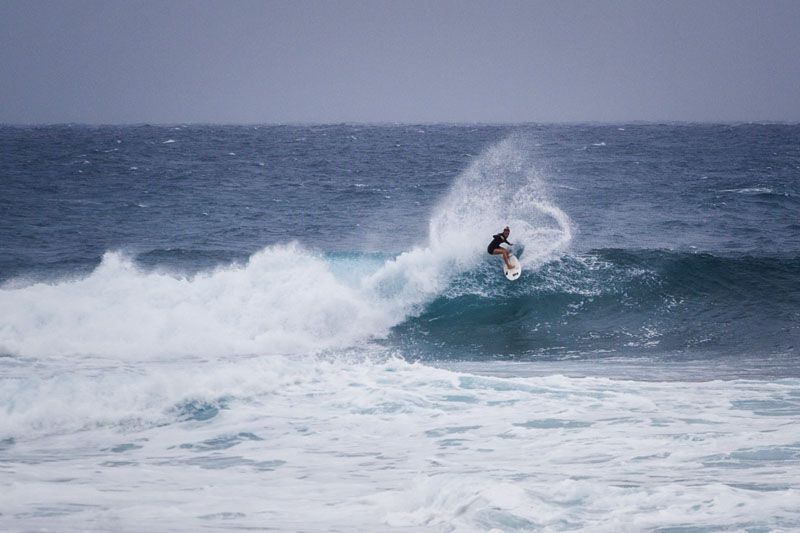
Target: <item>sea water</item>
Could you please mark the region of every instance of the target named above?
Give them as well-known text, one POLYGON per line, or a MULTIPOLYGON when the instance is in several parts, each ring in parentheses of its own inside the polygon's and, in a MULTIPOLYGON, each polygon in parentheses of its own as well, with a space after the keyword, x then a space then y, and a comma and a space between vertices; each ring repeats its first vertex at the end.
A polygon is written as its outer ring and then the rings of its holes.
POLYGON ((0 528, 4 531, 581 531, 797 531, 800 523, 800 126, 776 124, 579 124, 565 125, 78 126, 0 127, 0 528), (504 279, 499 259, 485 253, 492 236, 508 224, 524 271, 518 282, 504 279))

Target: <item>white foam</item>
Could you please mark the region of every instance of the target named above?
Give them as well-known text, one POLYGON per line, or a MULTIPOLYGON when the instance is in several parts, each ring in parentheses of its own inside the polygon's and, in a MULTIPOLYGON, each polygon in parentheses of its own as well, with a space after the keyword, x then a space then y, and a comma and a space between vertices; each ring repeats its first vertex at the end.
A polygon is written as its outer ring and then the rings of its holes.
POLYGON ((749 188, 730 189, 726 189, 721 192, 739 193, 738 194, 748 195, 769 194, 773 193, 773 189, 766 187, 747 187, 749 188))
POLYGON ((336 279, 322 259, 295 246, 266 249, 252 256, 246 265, 235 265, 190 277, 141 270, 128 258, 119 252, 106 253, 98 269, 84 279, 11 288, 0 291, 0 350, 28 357, 80 354, 119 358, 182 356, 208 356, 250 353, 295 353, 345 346, 372 335, 382 335, 392 324, 383 310, 357 290, 336 279))
POLYGON ((266 357, 202 363, 142 363, 134 368, 112 367, 103 371, 73 370, 0 382, 0 446, 5 446, 1 525, 10 530, 36 529, 81 530, 89 524, 98 529, 195 531, 200 529, 272 527, 284 531, 557 531, 569 529, 616 532, 689 527, 726 530, 769 529, 796 530, 800 523, 797 505, 800 429, 796 423, 798 382, 638 383, 595 378, 574 379, 558 376, 507 379, 455 372, 392 360, 351 360, 341 353, 337 359, 266 357), (214 410, 208 417, 192 417, 187 405, 214 410))

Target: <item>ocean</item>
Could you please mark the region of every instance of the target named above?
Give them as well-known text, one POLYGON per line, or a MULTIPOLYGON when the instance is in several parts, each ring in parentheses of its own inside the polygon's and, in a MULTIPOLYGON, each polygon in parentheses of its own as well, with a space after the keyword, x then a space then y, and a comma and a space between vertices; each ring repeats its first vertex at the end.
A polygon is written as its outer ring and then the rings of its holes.
POLYGON ((534 531, 777 532, 800 531, 800 126, 788 124, 629 124, 502 125, 442 124, 218 126, 0 126, 0 531, 530 532, 534 531), (486 246, 506 224, 523 268, 521 279, 509 282, 486 246))

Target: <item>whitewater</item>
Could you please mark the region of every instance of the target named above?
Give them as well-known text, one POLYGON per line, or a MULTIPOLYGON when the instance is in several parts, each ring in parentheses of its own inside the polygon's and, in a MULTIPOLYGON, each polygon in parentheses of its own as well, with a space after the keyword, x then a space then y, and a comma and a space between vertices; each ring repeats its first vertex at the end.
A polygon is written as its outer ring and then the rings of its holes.
POLYGON ((785 127, 665 126, 478 127, 422 126, 0 128, 5 179, 0 270, 0 530, 182 531, 252 529, 286 531, 791 531, 800 528, 798 496, 800 473, 800 373, 797 361, 800 266, 795 214, 800 213, 796 180, 800 157, 785 127), (485 253, 489 239, 508 224, 525 272, 517 283, 504 280, 498 259, 485 253), (687 140, 705 139, 705 150, 674 151, 687 140), (737 161, 742 143, 753 148, 737 161))

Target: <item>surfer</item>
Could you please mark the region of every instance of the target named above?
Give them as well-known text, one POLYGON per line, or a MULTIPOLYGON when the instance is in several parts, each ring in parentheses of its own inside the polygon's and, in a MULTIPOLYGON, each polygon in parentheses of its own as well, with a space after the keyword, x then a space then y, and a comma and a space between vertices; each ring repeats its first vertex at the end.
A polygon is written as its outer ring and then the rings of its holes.
POLYGON ((509 255, 511 254, 511 250, 505 248, 499 245, 504 242, 510 246, 515 245, 506 239, 510 234, 510 230, 507 225, 501 233, 494 235, 492 240, 488 247, 488 254, 495 255, 503 254, 503 259, 508 269, 512 269, 513 267, 509 262, 509 255))

